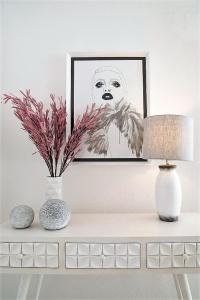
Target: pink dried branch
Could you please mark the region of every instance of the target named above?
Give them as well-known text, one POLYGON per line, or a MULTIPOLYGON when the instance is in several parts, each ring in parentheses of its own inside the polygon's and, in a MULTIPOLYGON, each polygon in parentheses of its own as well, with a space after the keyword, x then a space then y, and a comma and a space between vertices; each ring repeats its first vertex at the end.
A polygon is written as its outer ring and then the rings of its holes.
POLYGON ((100 117, 103 110, 103 107, 96 108, 94 103, 90 109, 88 106, 82 117, 78 117, 72 132, 66 142, 66 129, 67 123, 66 102, 59 98, 59 103, 56 103, 55 95, 51 94, 50 97, 51 98, 50 109, 45 110, 41 101, 37 101, 31 96, 30 89, 25 92, 20 91, 22 96, 20 98, 14 95, 3 94, 3 103, 11 102, 16 117, 21 121, 22 127, 29 135, 29 139, 33 142, 42 158, 43 158, 49 170, 51 177, 61 176, 80 150, 81 142, 85 133, 93 128, 100 117), (58 167, 60 163, 60 170, 58 173, 58 167))
POLYGON ((52 154, 51 147, 52 144, 51 129, 49 126, 49 110, 44 111, 42 102, 38 102, 30 95, 30 89, 25 92, 20 91, 23 97, 19 98, 17 96, 5 94, 3 100, 6 104, 9 100, 12 103, 15 116, 21 121, 22 127, 25 131, 27 131, 29 135, 29 139, 33 142, 37 149, 40 154, 45 161, 49 170, 51 176, 53 176, 52 154))
POLYGON ((66 105, 65 101, 63 104, 62 98, 59 98, 59 102, 60 106, 58 108, 55 100, 55 96, 51 94, 50 96, 52 101, 51 105, 52 115, 51 125, 53 134, 53 154, 55 162, 55 176, 57 176, 57 171, 60 155, 63 148, 66 138, 66 120, 67 116, 66 111, 66 105))
POLYGON ((64 148, 60 172, 59 176, 63 175, 62 174, 73 160, 81 149, 81 142, 84 136, 88 130, 90 130, 95 127, 97 121, 100 117, 104 108, 100 107, 101 108, 96 108, 95 104, 92 104, 91 108, 87 107, 85 112, 82 117, 83 118, 78 117, 75 123, 75 125, 72 131, 71 135, 69 135, 68 139, 64 148))

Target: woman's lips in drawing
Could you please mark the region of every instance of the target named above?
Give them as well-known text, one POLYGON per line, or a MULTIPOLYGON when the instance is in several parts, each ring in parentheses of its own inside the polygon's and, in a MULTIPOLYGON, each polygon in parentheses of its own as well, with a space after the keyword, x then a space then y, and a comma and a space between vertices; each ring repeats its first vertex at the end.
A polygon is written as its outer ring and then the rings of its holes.
POLYGON ((107 100, 112 100, 113 98, 112 94, 110 93, 104 93, 102 97, 102 99, 107 100))

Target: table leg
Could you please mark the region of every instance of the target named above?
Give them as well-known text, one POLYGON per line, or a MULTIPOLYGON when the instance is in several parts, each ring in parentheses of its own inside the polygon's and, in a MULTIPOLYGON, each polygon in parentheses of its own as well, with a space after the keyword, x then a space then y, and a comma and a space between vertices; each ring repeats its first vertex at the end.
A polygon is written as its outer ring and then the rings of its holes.
POLYGON ((183 298, 180 285, 179 283, 179 279, 178 281, 176 274, 173 275, 175 285, 176 287, 176 289, 178 297, 179 300, 183 300, 183 298))
POLYGON ((35 300, 38 300, 39 298, 39 296, 42 284, 44 276, 45 275, 39 275, 39 277, 37 287, 35 300))
POLYGON ((20 281, 17 293, 17 297, 16 300, 26 300, 27 298, 28 291, 30 284, 32 275, 30 274, 25 274, 21 275, 20 281))
POLYGON ((175 284, 179 300, 192 300, 192 296, 189 284, 188 279, 186 274, 173 274, 175 284))

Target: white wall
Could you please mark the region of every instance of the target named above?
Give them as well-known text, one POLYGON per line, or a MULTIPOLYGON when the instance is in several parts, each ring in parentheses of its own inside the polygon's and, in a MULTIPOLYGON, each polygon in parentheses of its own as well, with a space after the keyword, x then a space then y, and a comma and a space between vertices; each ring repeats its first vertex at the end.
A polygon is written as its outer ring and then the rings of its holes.
MULTIPOLYGON (((198 110, 200 113, 200 55, 198 55, 198 88, 198 103, 199 107, 198 110)), ((198 1, 198 53, 200 53, 200 1, 198 1)), ((197 149, 200 149, 200 129, 198 132, 198 140, 197 149)), ((198 176, 199 184, 200 182, 200 161, 198 161, 198 169, 199 173, 198 176)), ((200 118, 198 118, 198 128, 200 128, 200 118)), ((198 199, 200 199, 200 184, 199 185, 199 190, 198 199)), ((200 200, 199 201, 199 205, 198 208, 200 212, 200 200)))
MULTIPOLYGON (((0 109, 0 145, 0 221, 2 218, 2 109, 0 109)), ((0 49, 0 94, 2 94, 2 87, 3 69, 2 65, 3 59, 3 47, 1 46, 0 49)), ((2 45, 3 39, 3 20, 2 3, 0 3, 0 46, 1 44, 2 45)))
MULTIPOLYGON (((137 1, 43 1, 4 1, 4 70, 3 91, 16 93, 20 89, 31 88, 33 94, 47 102, 49 93, 53 92, 59 95, 65 95, 65 56, 67 51, 149 51, 149 96, 150 102, 149 109, 151 114, 162 113, 175 113, 191 115, 197 121, 198 116, 197 79, 197 61, 198 57, 197 38, 197 9, 195 1, 179 2, 149 1, 145 3, 137 1)), ((65 198, 70 202, 73 211, 116 211, 154 211, 154 182, 157 171, 158 161, 151 165, 136 163, 127 166, 123 164, 113 166, 103 165, 97 166, 85 164, 74 165, 65 173, 65 198)), ((18 203, 25 202, 32 205, 34 209, 39 209, 44 200, 44 178, 47 173, 47 169, 39 157, 30 155, 34 150, 25 133, 19 130, 20 126, 12 114, 9 105, 3 107, 3 144, 4 176, 3 180, 4 216, 6 218, 11 207, 18 203)), ((197 175, 197 160, 199 156, 197 147, 195 147, 195 161, 191 163, 180 163, 179 170, 183 185, 183 211, 195 211, 197 207, 198 180, 197 175)), ((195 133, 195 146, 197 145, 197 127, 195 133)))
MULTIPOLYGON (((183 211, 197 211, 200 192, 199 185, 200 177, 199 125, 198 125, 200 109, 198 91, 198 31, 197 0, 177 1, 94 1, 14 1, 4 0, 3 5, 4 28, 3 59, 4 63, 3 86, 3 91, 16 93, 20 89, 30 88, 35 96, 47 102, 50 91, 60 95, 65 95, 65 56, 67 51, 149 51, 149 114, 177 113, 193 116, 195 123, 195 162, 178 162, 183 188, 183 211)), ((79 164, 71 166, 64 176, 64 189, 65 199, 70 202, 73 212, 154 212, 154 183, 159 161, 151 164, 140 164, 97 165, 79 164)), ((10 209, 16 204, 27 203, 37 211, 44 201, 45 179, 47 172, 44 164, 39 157, 30 155, 34 149, 12 114, 9 105, 3 107, 2 129, 3 185, 3 218, 7 219, 10 209)), ((168 290, 169 277, 157 277, 145 276, 143 284, 140 279, 133 278, 137 284, 133 287, 129 278, 122 279, 127 283, 122 286, 121 294, 127 299, 137 293, 137 285, 142 291, 144 284, 149 286, 149 290, 143 292, 143 299, 171 299, 175 296, 173 286, 168 290), (156 282, 158 278, 161 289, 156 293, 156 282), (126 292, 130 283, 132 291, 126 292), (154 291, 150 288, 155 282, 154 291)), ((101 277, 106 292, 99 291, 99 296, 95 294, 95 288, 91 290, 90 299, 112 299, 117 297, 101 277)), ((90 281, 85 280, 78 297, 72 293, 69 299, 77 299, 83 295, 87 300, 87 289, 90 285, 90 281)), ((50 284, 48 289, 43 290, 43 295, 55 295, 50 284)), ((193 284, 197 296, 197 279, 193 279, 193 284)), ((64 294, 65 286, 60 287, 59 292, 64 294)), ((110 278, 109 282, 115 286, 116 282, 110 278)))

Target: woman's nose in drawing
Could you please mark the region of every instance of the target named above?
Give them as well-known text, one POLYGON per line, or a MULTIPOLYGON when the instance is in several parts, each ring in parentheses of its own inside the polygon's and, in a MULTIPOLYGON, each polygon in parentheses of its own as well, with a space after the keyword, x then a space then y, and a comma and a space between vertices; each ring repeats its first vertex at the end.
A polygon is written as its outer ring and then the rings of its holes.
POLYGON ((109 92, 110 94, 111 90, 109 87, 105 87, 104 90, 104 92, 109 92))

